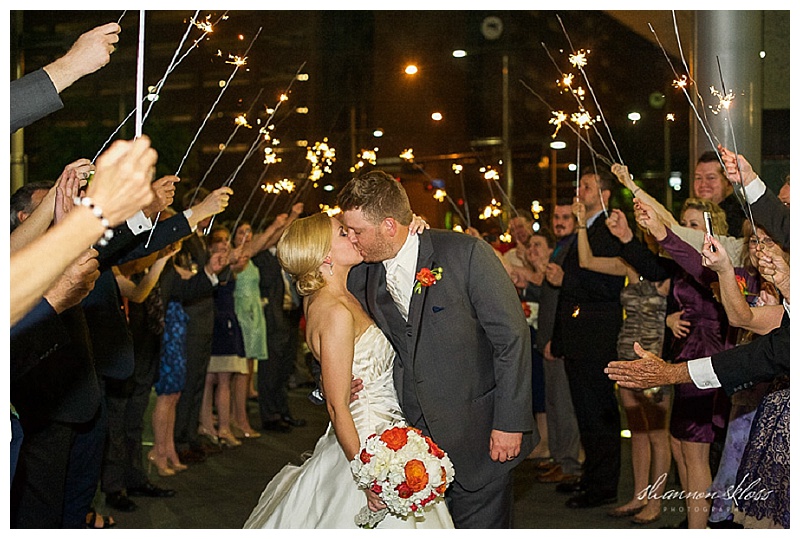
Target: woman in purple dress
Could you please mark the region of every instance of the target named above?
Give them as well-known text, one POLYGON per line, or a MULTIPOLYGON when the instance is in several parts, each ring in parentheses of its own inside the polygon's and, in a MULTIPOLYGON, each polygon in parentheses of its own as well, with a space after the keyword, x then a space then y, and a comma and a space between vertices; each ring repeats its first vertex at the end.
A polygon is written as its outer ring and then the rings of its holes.
MULTIPOLYGON (((637 221, 651 233, 661 246, 684 270, 674 277, 672 295, 679 308, 679 319, 670 326, 673 332, 674 362, 681 362, 708 356, 735 346, 737 331, 730 327, 722 305, 716 301, 710 285, 717 280, 716 273, 702 265, 702 258, 699 252, 679 238, 656 217, 650 206, 638 201, 635 205, 637 221)), ((688 528, 705 529, 709 517, 710 501, 704 496, 713 481, 709 459, 711 443, 725 430, 731 402, 721 389, 699 389, 692 384, 676 384, 674 388, 674 398, 670 424, 671 444, 683 491, 686 497, 688 528)), ((702 212, 711 213, 714 231, 719 234, 727 233, 725 214, 714 202, 691 198, 686 200, 682 209, 680 223, 685 227, 706 231, 702 212)), ((742 270, 742 275, 752 287, 756 287, 756 278, 742 270)))

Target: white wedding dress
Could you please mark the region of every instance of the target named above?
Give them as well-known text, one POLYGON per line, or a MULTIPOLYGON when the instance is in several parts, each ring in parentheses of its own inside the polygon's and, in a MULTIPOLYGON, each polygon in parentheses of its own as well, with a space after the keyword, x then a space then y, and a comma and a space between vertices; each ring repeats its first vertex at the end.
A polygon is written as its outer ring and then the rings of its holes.
MULTIPOLYGON (((317 443, 312 456, 301 466, 287 465, 268 484, 243 528, 357 528, 354 518, 367 501, 364 491, 358 488, 348 462, 330 425, 317 443)), ((355 341, 353 374, 363 380, 364 387, 350 408, 360 440, 393 422, 403 420, 393 383, 392 373, 394 350, 379 328, 373 324, 355 341)), ((423 517, 398 518, 389 513, 377 528, 453 528, 452 520, 443 499, 427 507, 423 517)))

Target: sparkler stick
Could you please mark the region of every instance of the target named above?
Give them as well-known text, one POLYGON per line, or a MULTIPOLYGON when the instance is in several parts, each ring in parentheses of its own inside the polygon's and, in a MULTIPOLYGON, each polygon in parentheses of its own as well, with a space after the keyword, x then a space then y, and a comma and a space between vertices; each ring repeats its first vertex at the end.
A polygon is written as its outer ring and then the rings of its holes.
POLYGON ((581 171, 580 162, 580 151, 581 141, 579 137, 577 141, 576 162, 576 199, 579 198, 580 180, 581 171))
POLYGON ((463 197, 464 203, 464 211, 466 218, 466 223, 467 229, 471 227, 470 215, 467 197, 467 193, 465 188, 465 184, 464 177, 460 172, 456 173, 459 175, 460 179, 463 197))
MULTIPOLYGON (((227 139, 211 164, 204 174, 194 192, 190 202, 189 207, 193 205, 195 201, 200 188, 201 188, 209 174, 219 160, 224 151, 227 149, 230 143, 242 125, 245 125, 245 123, 238 121, 238 116, 234 129, 227 139)), ((251 104, 247 111, 243 116, 245 118, 250 113, 263 92, 263 86, 251 104)))
POLYGON ((136 97, 137 106, 136 109, 135 132, 135 138, 140 138, 142 134, 142 105, 143 87, 144 65, 144 48, 145 26, 145 11, 140 9, 139 26, 139 39, 137 55, 136 97))
MULTIPOLYGON (((719 56, 717 56, 717 61, 722 89, 722 97, 720 97, 720 109, 724 108, 727 112, 727 121, 730 128, 734 154, 736 157, 736 164, 740 182, 732 183, 734 193, 742 209, 750 223, 757 242, 762 243, 755 232, 756 226, 751 207, 745 190, 741 182, 742 174, 739 166, 738 151, 736 144, 736 139, 734 131, 733 124, 730 119, 730 106, 732 102, 732 93, 729 100, 725 101, 723 99, 729 95, 726 89, 723 77, 719 56)), ((721 154, 717 152, 720 157, 721 164, 723 164, 723 172, 725 169, 724 164, 721 159, 721 154)))
POLYGON ((127 12, 127 10, 123 10, 122 13, 119 18, 117 22, 118 26, 121 22, 121 21, 127 12))
POLYGON ((192 148, 211 115, 222 97, 230 85, 231 81, 238 71, 241 66, 245 65, 247 55, 261 32, 262 28, 260 27, 251 41, 250 44, 242 57, 235 56, 232 62, 225 63, 233 63, 235 67, 208 112, 187 149, 175 174, 178 177, 181 170, 192 148))
MULTIPOLYGON (((278 101, 267 121, 264 128, 259 131, 258 136, 253 142, 244 157, 240 163, 225 183, 224 185, 230 187, 238 174, 246 162, 255 152, 262 141, 262 134, 267 135, 265 139, 269 139, 268 133, 271 122, 283 102, 287 100, 293 84, 298 78, 307 62, 303 62, 293 77, 285 90, 280 96, 278 101)), ((205 233, 210 233, 216 215, 211 218, 205 233)))
MULTIPOLYGON (((148 95, 141 99, 137 99, 137 108, 142 103, 144 99, 149 100, 150 104, 145 112, 141 123, 144 124, 150 113, 153 103, 158 100, 159 93, 165 82, 168 76, 206 36, 219 21, 226 17, 227 11, 212 24, 208 25, 204 32, 187 50, 176 62, 175 59, 194 23, 199 10, 195 12, 195 18, 191 19, 185 35, 175 52, 173 58, 164 75, 156 84, 156 86, 150 88, 148 95)), ((136 112, 136 106, 115 129, 100 148, 92 161, 94 163, 98 157, 120 130, 136 112)))
MULTIPOLYGON (((231 74, 225 83, 221 90, 195 134, 186 151, 174 175, 179 176, 183 166, 188 156, 211 115, 224 94, 241 66, 246 65, 247 55, 260 34, 262 28, 260 27, 251 41, 243 56, 234 56, 232 61, 225 63, 231 63, 235 66, 231 74)), ((148 247, 153 234, 158 222, 161 212, 159 211, 156 216, 155 220, 149 234, 145 247, 148 247)))
MULTIPOLYGON (((660 41, 657 34, 651 24, 648 22, 648 26, 653 34, 667 61, 676 78, 672 85, 681 89, 686 97, 696 117, 711 145, 716 150, 716 146, 706 125, 701 118, 697 109, 686 89, 688 83, 686 74, 682 78, 676 71, 666 51, 660 41)), ((718 157, 719 157, 719 153, 717 152, 718 157)))
MULTIPOLYGON (((612 134, 609 126, 605 119, 604 114, 586 74, 583 68, 583 63, 577 61, 577 65, 585 81, 594 101, 603 122, 616 152, 620 164, 624 164, 618 148, 612 134)), ((555 15, 569 44, 570 48, 573 52, 575 51, 565 27, 559 15, 555 15)))
MULTIPOLYGON (((566 123, 567 127, 573 131, 578 136, 579 140, 583 141, 594 155, 609 167, 612 166, 613 162, 605 156, 599 153, 593 148, 591 144, 587 143, 578 130, 569 123, 566 123)), ((536 97, 550 110, 553 110, 549 103, 526 83, 520 78, 519 82, 536 97)))

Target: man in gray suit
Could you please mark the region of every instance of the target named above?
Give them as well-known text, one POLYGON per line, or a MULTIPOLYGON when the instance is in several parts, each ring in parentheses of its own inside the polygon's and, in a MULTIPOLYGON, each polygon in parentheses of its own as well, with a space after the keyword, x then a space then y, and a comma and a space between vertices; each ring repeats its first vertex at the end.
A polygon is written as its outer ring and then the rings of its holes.
POLYGON ((445 495, 456 528, 502 528, 511 526, 512 494, 511 471, 539 441, 532 413, 530 336, 516 291, 490 245, 468 235, 434 229, 420 235, 410 235, 408 228, 413 216, 405 190, 391 175, 375 170, 347 183, 337 199, 351 239, 364 257, 365 263, 351 269, 347 286, 391 341, 397 353, 394 370, 395 387, 407 421, 431 437, 450 456, 455 468, 455 480, 445 495))

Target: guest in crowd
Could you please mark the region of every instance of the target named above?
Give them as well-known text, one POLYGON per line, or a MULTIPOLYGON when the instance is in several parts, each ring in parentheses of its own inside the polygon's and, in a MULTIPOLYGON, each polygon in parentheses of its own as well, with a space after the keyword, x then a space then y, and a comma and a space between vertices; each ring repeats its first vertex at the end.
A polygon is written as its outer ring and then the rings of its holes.
MULTIPOLYGON (((666 314, 666 298, 670 289, 671 270, 657 263, 646 266, 655 269, 647 276, 658 281, 648 280, 637 270, 641 257, 629 262, 625 255, 629 256, 638 242, 628 226, 626 217, 620 210, 614 209, 606 223, 610 231, 625 245, 620 257, 594 257, 589 243, 585 225, 585 206, 580 202, 575 202, 572 207, 578 223, 577 240, 581 268, 611 275, 625 276, 626 282, 619 298, 626 315, 618 336, 617 353, 621 360, 636 360, 632 347, 633 342, 639 342, 641 347, 660 354, 664 339, 664 322, 666 314)), ((633 472, 633 494, 628 502, 608 512, 611 517, 631 517, 631 523, 642 525, 654 522, 661 518, 661 498, 666 486, 661 476, 667 474, 671 463, 670 442, 667 426, 671 403, 672 387, 658 387, 647 391, 637 391, 620 388, 619 397, 631 435, 631 456, 633 472), (641 494, 647 491, 648 486, 654 486, 653 496, 645 497, 641 494)), ((658 257, 653 252, 649 262, 658 257)))
POLYGON ((548 264, 545 269, 545 278, 541 286, 535 347, 544 357, 543 368, 545 380, 545 406, 547 418, 548 444, 553 464, 543 468, 537 479, 542 482, 563 484, 560 488, 570 491, 578 481, 581 471, 581 455, 580 436, 565 369, 563 358, 551 354, 551 342, 559 293, 563 278, 562 264, 570 247, 575 240, 575 220, 571 210, 571 200, 559 200, 554 208, 551 221, 556 243, 548 264))
MULTIPOLYGON (((603 374, 603 369, 616 355, 617 338, 622 324, 622 309, 619 300, 625 278, 581 269, 578 254, 577 245, 573 244, 567 253, 563 265, 564 274, 559 299, 551 348, 551 354, 563 357, 582 444, 586 455, 581 480, 573 486, 574 495, 565 504, 571 508, 589 508, 616 502, 621 460, 620 417, 613 383, 603 374)), ((595 256, 614 257, 619 255, 622 247, 618 239, 610 233, 604 221, 615 179, 607 169, 589 167, 582 172, 579 184, 579 200, 586 206, 586 223, 590 245, 595 256)))

